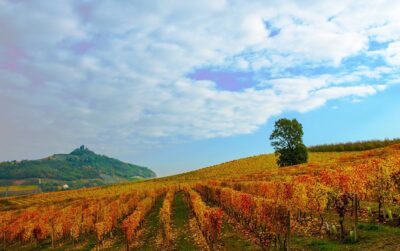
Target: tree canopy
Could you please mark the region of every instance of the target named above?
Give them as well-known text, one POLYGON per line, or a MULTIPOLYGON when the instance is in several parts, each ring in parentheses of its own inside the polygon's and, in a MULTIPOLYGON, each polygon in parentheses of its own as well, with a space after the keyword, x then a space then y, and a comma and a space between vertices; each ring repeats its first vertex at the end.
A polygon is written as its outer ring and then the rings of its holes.
POLYGON ((303 134, 303 129, 301 124, 295 119, 291 120, 287 119, 281 119, 276 121, 274 130, 270 136, 271 144, 275 150, 275 154, 278 156, 277 163, 280 167, 299 164, 306 163, 308 158, 308 154, 307 149, 302 140, 303 134))

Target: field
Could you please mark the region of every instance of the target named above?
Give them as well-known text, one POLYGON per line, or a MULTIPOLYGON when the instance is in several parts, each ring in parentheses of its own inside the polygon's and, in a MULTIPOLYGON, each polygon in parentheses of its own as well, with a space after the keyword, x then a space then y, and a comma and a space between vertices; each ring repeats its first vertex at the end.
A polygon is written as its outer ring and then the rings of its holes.
POLYGON ((28 196, 0 198, 0 227, 1 247, 5 250, 178 250, 389 250, 400 250, 400 144, 374 150, 355 152, 329 152, 311 153, 307 164, 283 168, 277 168, 274 155, 261 155, 233 161, 174 176, 86 189, 37 194, 28 196))
POLYGON ((3 196, 11 196, 22 195, 39 193, 40 191, 39 187, 36 185, 14 185, 10 186, 0 186, 0 197, 3 196))

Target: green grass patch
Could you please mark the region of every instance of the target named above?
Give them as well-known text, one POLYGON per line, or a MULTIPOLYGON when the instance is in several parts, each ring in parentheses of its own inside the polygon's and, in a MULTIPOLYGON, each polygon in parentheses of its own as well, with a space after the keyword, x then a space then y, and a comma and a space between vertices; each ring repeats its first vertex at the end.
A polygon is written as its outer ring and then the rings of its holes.
POLYGON ((172 221, 174 230, 177 232, 177 237, 175 243, 175 250, 199 250, 194 241, 189 229, 190 209, 188 204, 185 199, 183 192, 178 192, 175 196, 174 201, 172 205, 172 221))
POLYGON ((340 250, 339 245, 330 241, 324 240, 313 240, 307 245, 310 249, 315 250, 340 250))
POLYGON ((347 236, 346 241, 341 241, 333 237, 324 236, 324 239, 318 239, 314 237, 294 237, 292 240, 291 246, 293 250, 341 250, 361 250, 365 251, 386 250, 400 250, 400 228, 370 223, 363 223, 358 225, 358 241, 354 243, 350 241, 347 236))
POLYGON ((143 236, 140 237, 143 242, 143 246, 140 247, 136 250, 157 250, 156 243, 157 233, 158 235, 161 228, 161 223, 159 217, 159 213, 163 203, 163 199, 159 198, 149 213, 146 217, 144 223, 144 232, 143 236))
POLYGON ((382 227, 376 224, 359 224, 358 227, 358 229, 368 231, 377 231, 382 230, 382 227))
POLYGON ((249 240, 246 240, 242 234, 238 231, 230 224, 225 220, 224 219, 221 231, 221 240, 224 250, 261 250, 261 248, 249 240))
POLYGON ((12 186, 0 186, 0 192, 4 192, 7 191, 11 192, 20 191, 26 191, 37 190, 38 188, 38 186, 36 185, 16 185, 12 186))

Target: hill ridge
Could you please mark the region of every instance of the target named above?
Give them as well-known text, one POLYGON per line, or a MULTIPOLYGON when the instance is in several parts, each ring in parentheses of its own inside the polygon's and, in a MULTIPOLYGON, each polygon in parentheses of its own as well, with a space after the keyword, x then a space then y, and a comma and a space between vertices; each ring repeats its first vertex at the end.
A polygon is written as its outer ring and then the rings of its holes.
POLYGON ((103 155, 99 155, 82 145, 81 147, 75 149, 71 152, 67 154, 56 154, 43 158, 35 160, 9 161, 0 163, 0 185, 13 185, 17 179, 20 184, 20 180, 24 180, 23 184, 35 185, 38 184, 44 186, 41 181, 47 181, 53 184, 52 188, 43 187, 45 191, 54 190, 54 186, 59 186, 61 183, 68 184, 68 187, 75 188, 86 186, 90 186, 108 184, 140 178, 153 178, 157 176, 153 171, 146 167, 128 163, 103 155))

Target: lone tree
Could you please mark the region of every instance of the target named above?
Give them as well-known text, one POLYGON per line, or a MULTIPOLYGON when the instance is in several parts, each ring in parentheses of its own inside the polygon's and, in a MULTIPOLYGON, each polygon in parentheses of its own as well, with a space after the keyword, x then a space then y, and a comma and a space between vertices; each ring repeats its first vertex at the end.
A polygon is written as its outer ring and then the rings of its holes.
POLYGON ((302 125, 295 119, 291 120, 287 119, 281 119, 276 121, 274 130, 270 136, 271 144, 275 148, 275 153, 278 157, 277 163, 280 167, 299 164, 306 163, 308 158, 308 154, 307 149, 302 140, 303 132, 302 125))

